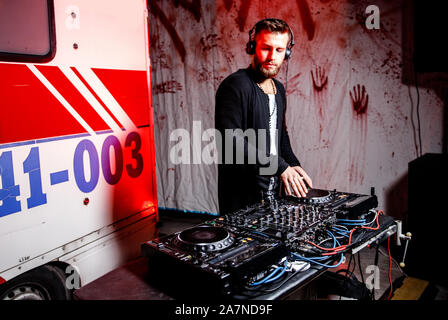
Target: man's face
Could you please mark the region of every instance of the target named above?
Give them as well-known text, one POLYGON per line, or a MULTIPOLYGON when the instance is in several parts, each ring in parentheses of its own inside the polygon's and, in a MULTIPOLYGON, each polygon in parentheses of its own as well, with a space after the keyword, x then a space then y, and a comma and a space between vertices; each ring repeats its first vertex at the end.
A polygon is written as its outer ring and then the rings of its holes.
POLYGON ((289 42, 289 36, 288 32, 283 33, 273 32, 263 30, 255 37, 256 45, 255 53, 253 59, 253 65, 265 78, 272 78, 277 75, 284 60, 287 46, 289 42))

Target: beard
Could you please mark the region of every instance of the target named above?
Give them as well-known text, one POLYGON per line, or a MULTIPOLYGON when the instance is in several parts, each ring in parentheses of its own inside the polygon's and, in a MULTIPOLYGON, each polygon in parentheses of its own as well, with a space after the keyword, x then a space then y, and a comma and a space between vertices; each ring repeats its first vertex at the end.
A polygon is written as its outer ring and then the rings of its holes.
POLYGON ((280 66, 277 66, 273 69, 266 69, 263 65, 257 58, 255 55, 254 61, 254 65, 256 70, 265 78, 273 78, 278 74, 280 70, 280 66))

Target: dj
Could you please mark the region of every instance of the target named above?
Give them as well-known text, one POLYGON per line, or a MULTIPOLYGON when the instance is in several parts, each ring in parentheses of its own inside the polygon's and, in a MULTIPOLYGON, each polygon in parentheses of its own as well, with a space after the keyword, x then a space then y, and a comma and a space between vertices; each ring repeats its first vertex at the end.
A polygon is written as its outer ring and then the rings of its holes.
POLYGON ((292 31, 286 23, 279 19, 265 19, 258 22, 249 32, 249 41, 246 46, 246 52, 254 57, 251 64, 247 69, 240 69, 223 80, 216 93, 215 119, 216 128, 226 144, 226 131, 243 132, 250 130, 269 132, 264 135, 266 141, 260 144, 260 140, 255 146, 249 142, 247 136, 233 139, 232 143, 243 143, 244 163, 240 164, 236 161, 226 161, 224 144, 217 149, 221 152, 221 160, 218 166, 218 194, 220 214, 227 214, 246 206, 260 201, 262 196, 270 198, 279 193, 281 181, 286 194, 304 198, 308 191, 308 187, 312 187, 312 181, 305 171, 301 168, 300 163, 292 150, 285 122, 286 102, 286 94, 283 86, 275 77, 278 73, 284 60, 290 58, 294 40, 292 31), (248 160, 248 153, 256 149, 256 162, 251 164, 248 160), (276 168, 274 172, 268 175, 262 173, 262 169, 267 166, 276 168), (259 152, 269 160, 267 164, 260 161, 259 152))

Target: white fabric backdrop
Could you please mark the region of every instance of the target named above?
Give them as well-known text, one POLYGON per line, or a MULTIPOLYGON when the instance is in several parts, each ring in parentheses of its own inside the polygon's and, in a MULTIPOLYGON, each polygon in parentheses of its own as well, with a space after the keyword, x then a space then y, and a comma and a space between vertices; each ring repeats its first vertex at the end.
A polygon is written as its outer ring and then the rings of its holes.
MULTIPOLYGON (((288 22, 294 32, 295 44, 288 68, 287 92, 288 96, 287 123, 293 149, 305 169, 311 175, 315 187, 360 193, 370 193, 370 187, 375 187, 381 207, 387 209, 386 214, 402 217, 407 207, 407 163, 416 158, 420 150, 416 132, 416 87, 405 83, 404 70, 409 63, 403 55, 403 1, 376 1, 380 14, 380 30, 369 30, 364 26, 370 1, 330 0, 264 1, 257 0, 152 0, 150 7, 150 24, 151 58, 158 196, 159 207, 217 213, 217 165, 199 164, 173 164, 170 160, 170 151, 177 142, 170 141, 170 134, 176 129, 183 128, 192 133, 193 121, 199 121, 203 130, 214 127, 214 95, 221 80, 240 68, 246 68, 252 59, 244 51, 250 29, 258 20, 268 17, 278 17, 288 22), (350 93, 356 85, 364 86, 368 100, 366 113, 356 114, 350 93), (324 75, 321 82, 316 72, 319 68, 324 75)), ((420 111, 423 152, 441 152, 443 104, 434 91, 420 88, 420 111)), ((285 84, 287 67, 285 63, 277 79, 285 84)))

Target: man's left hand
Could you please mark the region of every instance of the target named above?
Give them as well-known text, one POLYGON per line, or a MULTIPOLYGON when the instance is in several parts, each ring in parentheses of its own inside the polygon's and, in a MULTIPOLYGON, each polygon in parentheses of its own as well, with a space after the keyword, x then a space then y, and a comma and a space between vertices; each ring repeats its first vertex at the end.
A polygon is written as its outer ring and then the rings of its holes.
POLYGON ((305 171, 304 169, 299 166, 295 166, 291 168, 293 169, 300 175, 302 179, 298 179, 298 181, 301 185, 303 189, 303 190, 307 190, 309 188, 307 187, 312 188, 312 181, 311 179, 305 171))

